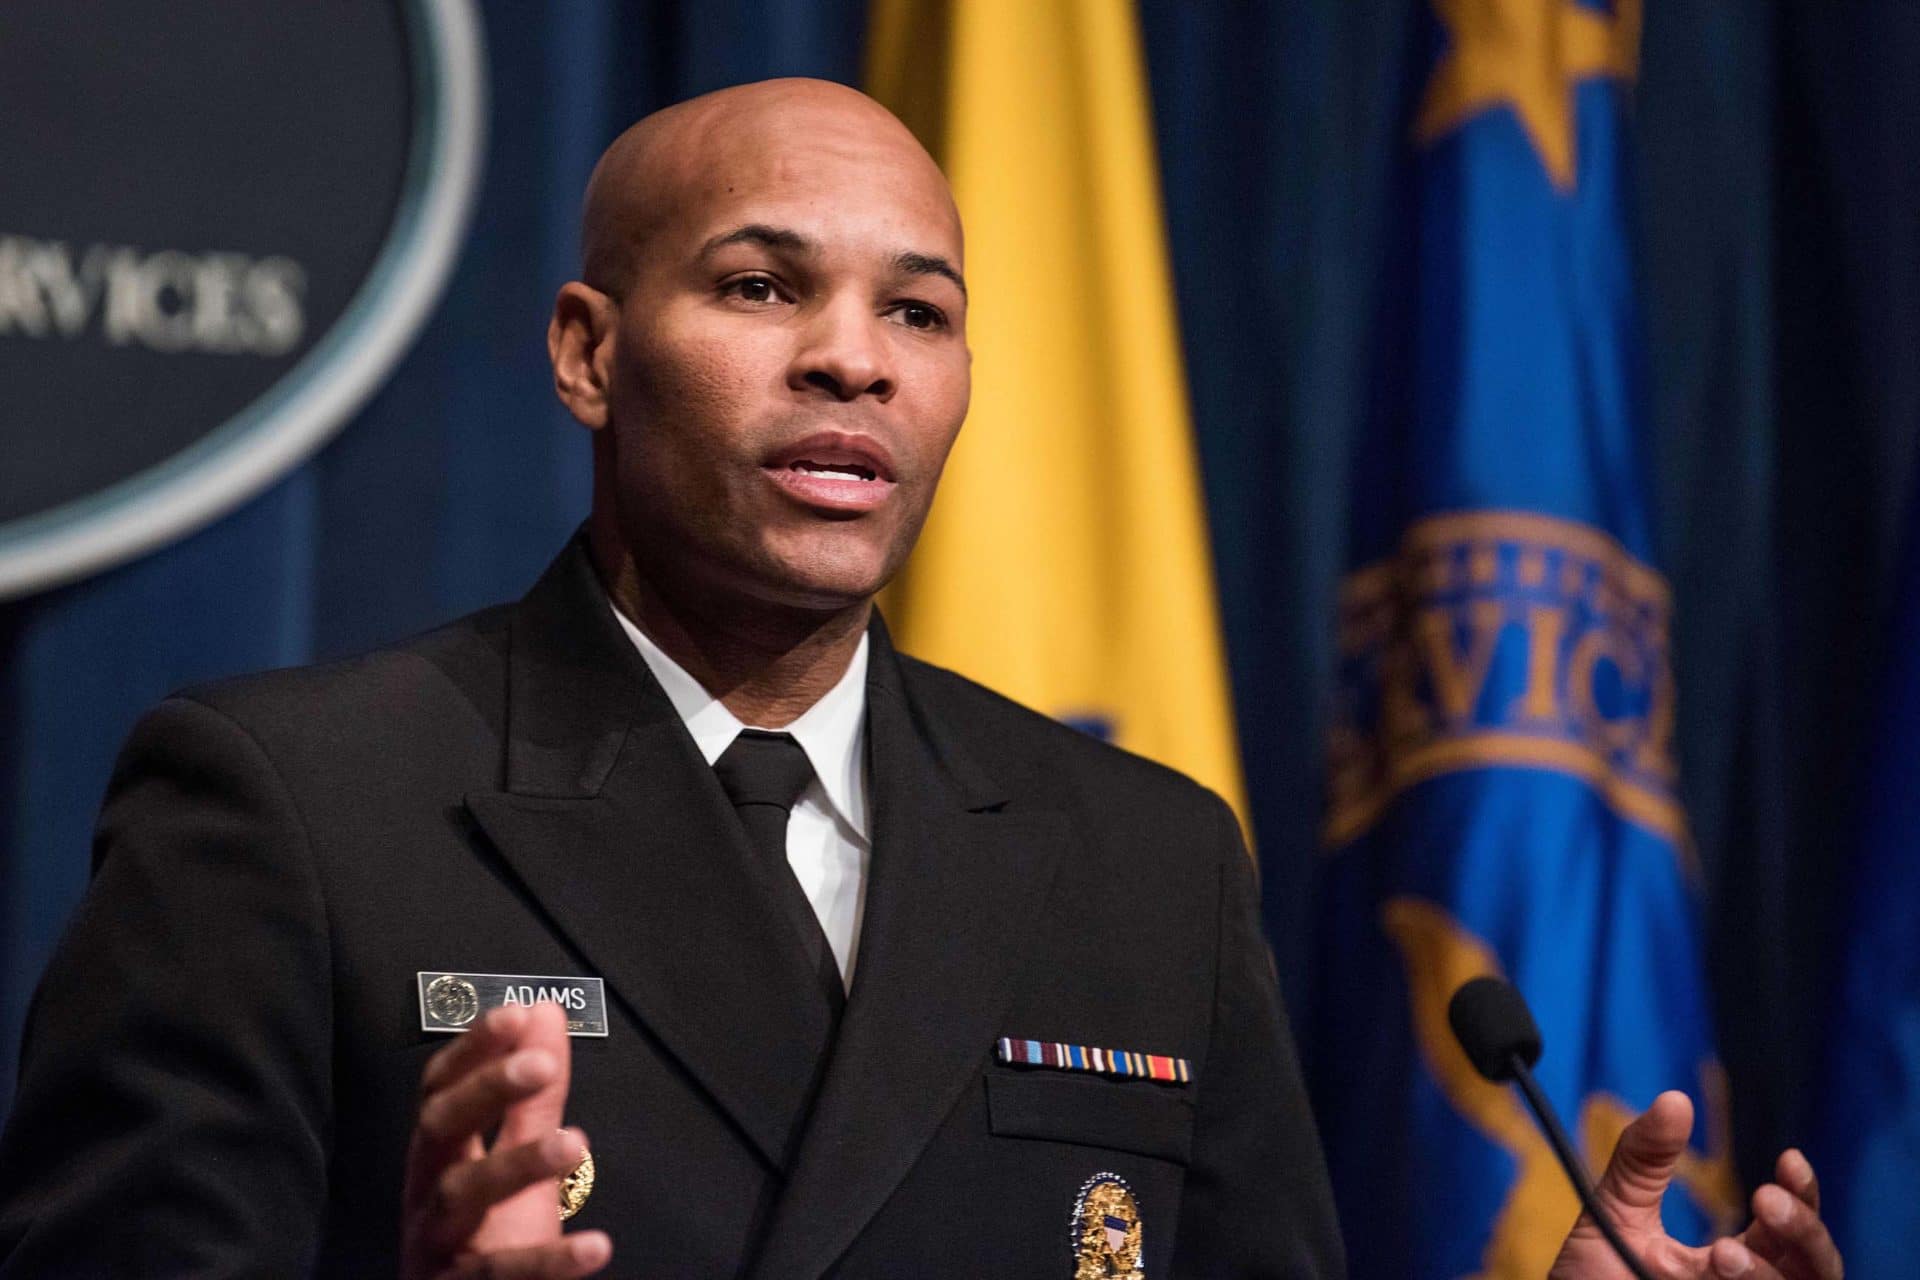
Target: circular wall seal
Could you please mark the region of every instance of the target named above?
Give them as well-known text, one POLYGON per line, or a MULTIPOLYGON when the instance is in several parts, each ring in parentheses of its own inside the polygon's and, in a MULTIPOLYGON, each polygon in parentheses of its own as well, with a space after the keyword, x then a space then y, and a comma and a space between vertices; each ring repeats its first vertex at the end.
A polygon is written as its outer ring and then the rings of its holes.
POLYGON ((0 415, 0 598, 42 588, 112 565, 192 531, 253 496, 309 456, 378 388, 418 332, 450 273, 464 235, 483 159, 486 84, 481 26, 470 0, 338 0, 327 5, 235 5, 218 0, 9 1, 0 65, 9 105, 0 125, 0 415))

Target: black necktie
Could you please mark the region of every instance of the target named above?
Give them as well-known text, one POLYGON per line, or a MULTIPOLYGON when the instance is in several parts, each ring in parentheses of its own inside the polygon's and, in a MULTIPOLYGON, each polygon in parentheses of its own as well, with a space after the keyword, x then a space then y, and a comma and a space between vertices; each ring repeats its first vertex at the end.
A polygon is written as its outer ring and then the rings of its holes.
POLYGON ((787 854, 786 833, 791 810, 815 774, 803 749, 791 735, 746 728, 713 764, 719 781, 734 806, 750 842, 765 867, 802 942, 835 1018, 844 1006, 845 992, 837 962, 810 901, 793 873, 787 854))

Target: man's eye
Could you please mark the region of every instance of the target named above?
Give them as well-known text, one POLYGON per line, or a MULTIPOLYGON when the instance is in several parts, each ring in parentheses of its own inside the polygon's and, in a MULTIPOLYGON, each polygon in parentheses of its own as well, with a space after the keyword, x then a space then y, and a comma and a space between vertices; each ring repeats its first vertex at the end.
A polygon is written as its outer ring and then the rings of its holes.
POLYGON ((944 326, 946 321, 943 313, 933 306, 919 303, 907 303, 898 307, 894 313, 900 322, 910 328, 922 330, 933 330, 944 326))
POLYGON ((763 277, 745 277, 728 283, 725 290, 729 294, 751 303, 762 304, 780 301, 779 291, 773 280, 763 277))

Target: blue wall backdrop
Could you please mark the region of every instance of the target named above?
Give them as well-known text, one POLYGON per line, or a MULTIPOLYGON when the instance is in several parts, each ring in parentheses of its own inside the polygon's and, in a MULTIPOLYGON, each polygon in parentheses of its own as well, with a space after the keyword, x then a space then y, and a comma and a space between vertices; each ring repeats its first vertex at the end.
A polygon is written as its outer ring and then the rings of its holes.
MULTIPOLYGON (((1920 119, 1920 9, 1898 4, 1725 6, 1706 0, 1669 0, 1649 7, 1633 119, 1640 174, 1639 245, 1650 350, 1660 555, 1675 581, 1683 785, 1705 874, 1722 1054, 1731 1072, 1741 1167, 1751 1182, 1781 1144, 1808 1141, 1823 995, 1836 959, 1826 933, 1842 907, 1920 423, 1920 175, 1909 157, 1920 119)), ((80 583, 0 606, 0 1097, 10 1096, 16 1034, 39 969, 85 881, 91 820, 118 744, 140 710, 181 684, 229 672, 304 661, 370 646, 522 591, 586 509, 587 447, 550 392, 542 334, 553 290, 573 273, 577 195, 601 146, 645 111, 707 88, 782 73, 858 81, 866 14, 858 0, 575 1, 533 8, 483 3, 492 80, 487 166, 469 241, 435 316, 385 389, 313 460, 234 514, 166 550, 80 583)), ((1212 5, 1142 0, 1163 182, 1242 741, 1263 861, 1270 929, 1289 992, 1305 991, 1334 585, 1346 559, 1349 447, 1364 402, 1368 318, 1378 295, 1387 175, 1415 86, 1415 2, 1212 5)))

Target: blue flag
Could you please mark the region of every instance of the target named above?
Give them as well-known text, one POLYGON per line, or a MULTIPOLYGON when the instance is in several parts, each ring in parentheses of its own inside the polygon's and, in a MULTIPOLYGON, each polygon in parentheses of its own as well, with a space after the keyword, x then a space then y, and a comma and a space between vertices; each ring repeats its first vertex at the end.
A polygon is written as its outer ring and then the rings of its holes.
POLYGON ((1821 1175, 1831 1229, 1847 1258, 1849 1274, 1862 1280, 1912 1276, 1920 1253, 1920 507, 1915 507, 1881 711, 1882 725, 1872 770, 1855 879, 1835 1015, 1828 1042, 1828 1074, 1823 1090, 1823 1133, 1812 1154, 1821 1175))
POLYGON ((1675 790, 1668 586, 1653 566, 1642 451, 1641 364, 1626 221, 1630 195, 1624 115, 1640 32, 1637 0, 1605 7, 1566 0, 1435 0, 1430 52, 1399 178, 1403 251, 1386 272, 1376 410, 1357 466, 1352 567, 1339 599, 1340 678, 1331 746, 1320 970, 1310 1028, 1317 1104, 1356 1277, 1542 1276, 1578 1210, 1571 1189, 1514 1091, 1479 1080, 1447 1030, 1446 1001, 1464 980, 1488 972, 1507 976, 1532 1004, 1548 1046, 1537 1073, 1596 1169, 1629 1119, 1666 1087, 1689 1090, 1701 1121, 1665 1213, 1671 1233, 1697 1242, 1737 1208, 1723 1078, 1713 1050, 1688 833, 1675 790))

